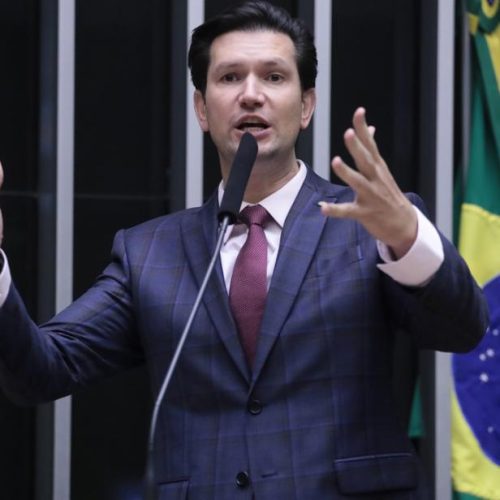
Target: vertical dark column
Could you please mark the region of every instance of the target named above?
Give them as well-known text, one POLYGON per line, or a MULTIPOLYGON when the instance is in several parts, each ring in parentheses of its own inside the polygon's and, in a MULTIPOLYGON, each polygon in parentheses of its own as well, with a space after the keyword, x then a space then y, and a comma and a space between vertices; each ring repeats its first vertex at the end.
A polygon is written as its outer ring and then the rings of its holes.
MULTIPOLYGON (((87 0, 76 5, 75 179, 74 295, 79 296, 91 283, 108 262, 113 236, 117 230, 172 211, 170 195, 182 184, 184 138, 173 126, 182 129, 183 109, 173 107, 185 102, 175 93, 185 86, 185 63, 179 75, 181 54, 173 54, 173 43, 178 47, 185 45, 185 32, 178 25, 184 21, 172 17, 183 11, 179 2, 159 0, 111 0, 104 3, 98 0, 87 0), (170 142, 175 139, 178 150, 174 153, 170 142), (178 121, 172 121, 170 113, 172 109, 178 121), (171 31, 176 26, 175 38, 171 31)), ((147 373, 143 366, 108 379, 73 395, 72 446, 72 484, 71 499, 76 500, 107 500, 139 497, 141 493, 147 430, 149 423, 151 402, 147 373)), ((178 209, 183 201, 180 195, 173 203, 178 209)))
MULTIPOLYGON (((0 156, 5 172, 5 183, 0 196, 0 201, 5 223, 3 247, 8 257, 13 277, 30 313, 36 318, 37 312, 37 226, 37 161, 38 75, 39 56, 38 49, 39 6, 37 0, 21 0, 17 2, 0 1, 0 66, 2 73, 0 80, 0 108, 2 112, 0 123, 0 156)), ((0 390, 0 480, 2 497, 23 500, 32 500, 35 491, 34 480, 35 448, 35 412, 33 408, 22 408, 11 403, 0 390)))
POLYGON ((169 33, 168 56, 170 72, 169 77, 170 92, 168 93, 169 105, 169 128, 170 138, 169 143, 175 146, 169 148, 169 159, 167 175, 169 175, 171 210, 175 211, 185 208, 186 178, 185 174, 186 168, 186 92, 187 53, 186 42, 189 36, 186 29, 187 23, 187 2, 178 2, 174 1, 170 3, 169 26, 169 33))
POLYGON ((38 150, 39 158, 39 168, 38 183, 39 195, 38 204, 39 208, 38 255, 40 264, 38 268, 38 322, 46 321, 55 313, 55 250, 56 228, 56 194, 57 136, 57 62, 58 4, 57 0, 41 0, 40 7, 40 108, 39 122, 38 126, 40 131, 38 150))
MULTIPOLYGON (((57 0, 40 0, 40 104, 39 127, 40 132, 38 153, 39 157, 39 210, 38 217, 39 223, 38 240, 39 246, 38 261, 38 302, 39 306, 38 321, 48 320, 55 313, 55 250, 56 228, 56 183, 57 147, 57 62, 58 4, 57 0)), ((40 500, 53 498, 53 471, 54 409, 51 403, 37 407, 36 498, 40 500)))
POLYGON ((392 74, 394 85, 394 92, 386 97, 393 100, 393 115, 392 119, 393 129, 391 148, 393 152, 393 163, 391 167, 397 170, 400 187, 406 191, 418 189, 418 172, 419 150, 418 145, 419 131, 418 127, 419 119, 419 60, 420 20, 419 3, 414 0, 405 1, 394 1, 392 7, 394 14, 392 49, 388 55, 392 58, 394 67, 392 74))
MULTIPOLYGON (((436 68, 437 34, 437 3, 430 0, 421 2, 421 17, 423 21, 420 27, 421 32, 420 75, 420 107, 421 119, 419 124, 420 130, 420 161, 418 177, 418 190, 426 200, 430 214, 434 219, 436 207, 435 167, 436 147, 435 139, 436 133, 436 93, 435 89, 437 76, 436 68)), ((435 428, 434 416, 435 412, 435 390, 434 383, 436 374, 434 353, 423 351, 420 355, 422 390, 422 401, 425 431, 425 436, 421 441, 420 452, 422 456, 426 473, 429 480, 430 491, 434 491, 435 479, 435 444, 433 439, 435 428)))
POLYGON ((431 217, 435 218, 435 210, 436 186, 435 182, 436 134, 436 114, 437 104, 436 100, 437 60, 437 25, 438 5, 436 1, 426 0, 420 3, 420 12, 419 41, 420 45, 419 64, 420 68, 419 79, 419 111, 420 115, 419 126, 419 159, 417 183, 418 191, 426 201, 431 217))
MULTIPOLYGON (((296 147, 296 153, 297 157, 305 162, 312 167, 314 167, 313 148, 313 130, 314 132, 313 119, 308 128, 300 133, 296 147)), ((292 14, 304 21, 310 32, 314 34, 314 2, 311 0, 295 0, 293 7, 292 14)))
POLYGON ((418 170, 417 153, 418 128, 413 128, 413 123, 418 123, 418 89, 414 82, 418 80, 419 32, 415 31, 418 24, 418 16, 412 16, 417 9, 415 0, 381 0, 377 2, 364 0, 357 2, 334 1, 333 13, 332 110, 332 155, 338 154, 352 162, 343 143, 343 133, 350 126, 354 110, 360 105, 366 108, 368 121, 376 126, 376 138, 381 152, 403 190, 413 190, 417 189, 416 174, 418 170))

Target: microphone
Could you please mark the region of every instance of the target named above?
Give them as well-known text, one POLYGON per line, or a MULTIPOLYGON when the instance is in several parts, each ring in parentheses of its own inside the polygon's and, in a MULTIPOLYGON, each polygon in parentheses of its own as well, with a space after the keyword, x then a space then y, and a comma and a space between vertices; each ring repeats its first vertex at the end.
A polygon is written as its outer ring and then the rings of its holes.
POLYGON ((247 131, 242 137, 234 159, 231 168, 228 180, 218 213, 218 219, 221 223, 224 217, 229 217, 229 223, 235 223, 238 217, 239 211, 250 173, 255 161, 257 155, 258 149, 257 143, 253 135, 247 131))
POLYGON ((215 249, 189 316, 155 401, 152 414, 148 439, 145 476, 145 500, 158 500, 158 490, 155 479, 154 463, 154 441, 160 408, 174 372, 183 347, 200 304, 209 280, 218 258, 226 229, 230 222, 235 223, 237 219, 250 173, 256 158, 258 149, 256 140, 248 131, 242 137, 232 164, 230 174, 217 216, 219 221, 218 237, 215 249))

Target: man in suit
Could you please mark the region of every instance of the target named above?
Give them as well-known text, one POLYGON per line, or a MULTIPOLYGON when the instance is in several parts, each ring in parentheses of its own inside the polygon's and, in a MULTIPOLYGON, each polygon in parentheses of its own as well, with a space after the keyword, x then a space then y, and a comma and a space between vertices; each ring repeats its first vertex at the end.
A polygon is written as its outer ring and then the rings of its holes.
MULTIPOLYGON (((265 245, 264 278, 266 296, 256 338, 239 338, 245 333, 231 295, 241 284, 232 280, 250 233, 245 223, 229 227, 215 273, 209 283, 161 411, 155 446, 156 475, 161 499, 219 500, 332 499, 355 498, 386 499, 425 498, 415 455, 395 413, 391 392, 391 347, 395 328, 404 327, 420 347, 461 352, 476 346, 489 322, 484 298, 454 248, 422 214, 418 197, 402 195, 377 149, 373 128, 366 124, 364 109, 355 110, 352 128, 345 133, 345 142, 358 170, 334 157, 331 167, 348 187, 333 185, 317 176, 295 156, 294 144, 301 129, 307 128, 315 106, 316 55, 312 39, 302 23, 267 2, 249 2, 208 21, 194 31, 189 58, 195 88, 194 105, 202 129, 210 134, 218 150, 222 177, 220 188, 205 205, 152 220, 116 235, 110 263, 90 290, 41 328, 30 320, 11 279, 5 255, 0 280, 0 381, 5 391, 19 401, 35 402, 58 398, 97 379, 143 362, 148 363, 153 391, 157 393, 214 249, 217 231, 217 211, 234 156, 244 131, 252 134, 258 143, 258 154, 245 193, 243 206, 260 205, 268 215, 259 236, 265 245)), ((252 321, 259 306, 251 307, 252 321)))

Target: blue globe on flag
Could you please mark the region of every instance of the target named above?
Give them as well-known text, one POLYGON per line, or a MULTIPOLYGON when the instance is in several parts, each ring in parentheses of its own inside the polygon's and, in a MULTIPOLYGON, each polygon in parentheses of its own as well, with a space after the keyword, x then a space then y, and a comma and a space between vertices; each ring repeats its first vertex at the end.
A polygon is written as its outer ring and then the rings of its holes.
POLYGON ((500 274, 487 283, 483 288, 488 303, 490 314, 490 325, 481 343, 472 351, 466 354, 454 354, 452 364, 456 395, 463 414, 484 453, 496 464, 500 466, 500 422, 497 417, 500 406, 500 274))

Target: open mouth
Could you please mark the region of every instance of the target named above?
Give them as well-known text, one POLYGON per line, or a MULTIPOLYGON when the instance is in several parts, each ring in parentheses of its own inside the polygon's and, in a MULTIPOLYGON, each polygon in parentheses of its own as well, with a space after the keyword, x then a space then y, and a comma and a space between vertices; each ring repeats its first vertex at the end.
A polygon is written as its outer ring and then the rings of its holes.
POLYGON ((244 132, 260 132, 270 127, 267 123, 261 121, 245 120, 238 124, 237 129, 244 132))

